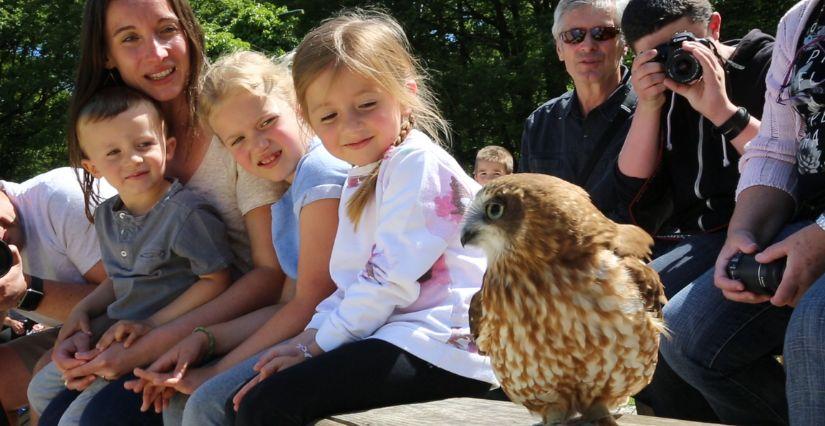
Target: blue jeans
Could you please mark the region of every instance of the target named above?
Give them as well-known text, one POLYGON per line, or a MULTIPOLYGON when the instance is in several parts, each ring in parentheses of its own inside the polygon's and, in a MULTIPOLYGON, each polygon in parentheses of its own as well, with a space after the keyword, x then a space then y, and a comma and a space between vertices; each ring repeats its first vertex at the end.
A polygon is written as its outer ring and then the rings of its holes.
MULTIPOLYGON (((725 231, 706 234, 699 234, 675 242, 657 241, 655 253, 660 253, 649 265, 658 272, 665 287, 666 296, 670 299, 683 288, 713 266, 726 237, 725 231)), ((656 416, 696 421, 715 422, 719 420, 714 411, 699 391, 683 380, 675 373, 660 354, 652 382, 635 396, 636 400, 649 406, 654 412, 656 416)))
POLYGON ((257 374, 252 368, 260 357, 261 352, 238 364, 201 384, 191 396, 178 393, 171 400, 168 408, 163 411, 163 425, 168 426, 211 426, 232 425, 233 417, 228 416, 226 410, 226 402, 232 399, 239 389, 257 374))
MULTIPOLYGON (((711 270, 675 296, 665 308, 665 321, 672 333, 672 339, 662 341, 661 352, 674 370, 690 384, 701 391, 722 421, 737 424, 820 424, 825 416, 825 310, 825 277, 820 277, 805 294, 796 309, 775 307, 767 303, 757 305, 728 301, 714 284, 711 270), (787 381, 785 372, 774 356, 784 352, 787 381)), ((787 226, 777 237, 777 241, 804 227, 808 222, 787 226)))

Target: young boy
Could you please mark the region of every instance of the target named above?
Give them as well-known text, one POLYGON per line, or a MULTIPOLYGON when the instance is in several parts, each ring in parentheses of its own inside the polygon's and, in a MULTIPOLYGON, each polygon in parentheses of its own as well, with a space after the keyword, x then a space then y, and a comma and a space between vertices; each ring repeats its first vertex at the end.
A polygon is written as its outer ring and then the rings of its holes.
POLYGON ((501 176, 513 173, 513 158, 510 152, 506 149, 502 147, 494 145, 489 145, 479 150, 476 156, 474 171, 474 178, 479 184, 483 185, 501 176))
MULTIPOLYGON (((164 177, 167 164, 174 154, 175 139, 168 135, 160 110, 154 102, 140 93, 126 87, 110 87, 102 90, 91 98, 81 110, 75 137, 69 137, 69 157, 85 169, 83 182, 91 182, 91 177, 105 178, 119 194, 103 202, 94 213, 95 228, 100 242, 101 258, 109 277, 75 307, 64 325, 66 337, 76 332, 88 334, 90 318, 106 315, 117 322, 100 338, 96 348, 85 353, 78 351, 69 365, 49 364, 35 376, 29 387, 29 399, 34 411, 42 412, 53 398, 65 389, 61 371, 73 368, 89 360, 114 341, 122 341, 126 348, 153 328, 175 319, 220 294, 230 283, 229 266, 232 260, 223 223, 205 202, 176 181, 169 181, 164 177)), ((87 377, 77 386, 85 389, 62 415, 60 424, 76 424, 90 398, 107 384, 104 378, 87 377)), ((90 200, 89 185, 83 185, 86 202, 90 200)))

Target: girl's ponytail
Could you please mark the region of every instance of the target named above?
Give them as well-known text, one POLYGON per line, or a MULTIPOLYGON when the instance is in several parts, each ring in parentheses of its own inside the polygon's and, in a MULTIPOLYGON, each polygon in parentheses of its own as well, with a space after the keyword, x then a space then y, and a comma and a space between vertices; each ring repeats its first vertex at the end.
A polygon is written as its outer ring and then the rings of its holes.
MULTIPOLYGON (((382 160, 380 160, 376 166, 370 173, 365 180, 352 196, 347 203, 347 215, 353 224, 355 229, 357 230, 360 218, 368 202, 373 198, 377 185, 378 176, 382 160)), ((405 140, 409 133, 414 127, 415 120, 411 114, 402 123, 398 137, 392 146, 398 146, 405 140)))

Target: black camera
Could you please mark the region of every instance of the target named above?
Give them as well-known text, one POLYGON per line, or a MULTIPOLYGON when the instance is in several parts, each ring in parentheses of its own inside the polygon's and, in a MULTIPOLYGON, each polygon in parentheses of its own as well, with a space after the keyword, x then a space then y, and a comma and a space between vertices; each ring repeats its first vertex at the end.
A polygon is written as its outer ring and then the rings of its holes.
POLYGON ((770 263, 760 263, 755 260, 755 256, 741 253, 739 253, 729 260, 726 270, 728 278, 742 282, 748 291, 759 294, 769 295, 773 295, 780 284, 786 265, 786 258, 780 259, 770 263))
POLYGON ((682 42, 687 41, 692 41, 700 43, 713 49, 711 41, 705 38, 697 38, 692 32, 681 32, 675 34, 671 40, 656 47, 657 55, 652 61, 664 63, 665 71, 667 77, 681 84, 690 84, 698 80, 702 75, 702 67, 696 58, 690 53, 682 49, 682 42))
POLYGON ((13 260, 13 256, 11 251, 7 244, 2 240, 0 240, 0 277, 3 277, 10 270, 14 263, 13 260))

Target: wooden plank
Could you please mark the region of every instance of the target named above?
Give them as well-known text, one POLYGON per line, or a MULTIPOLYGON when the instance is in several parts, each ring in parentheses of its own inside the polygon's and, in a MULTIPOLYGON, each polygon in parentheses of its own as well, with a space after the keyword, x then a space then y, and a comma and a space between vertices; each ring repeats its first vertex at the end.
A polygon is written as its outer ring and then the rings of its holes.
MULTIPOLYGON (((379 426, 446 425, 457 424, 498 426, 507 425, 533 425, 540 422, 540 418, 532 415, 522 406, 509 402, 470 398, 456 398, 446 400, 423 403, 394 406, 353 413, 332 416, 315 423, 319 426, 339 426, 343 425, 354 426, 379 426)), ((623 426, 652 426, 656 425, 673 426, 697 426, 710 424, 634 415, 623 415, 616 421, 623 426)))

